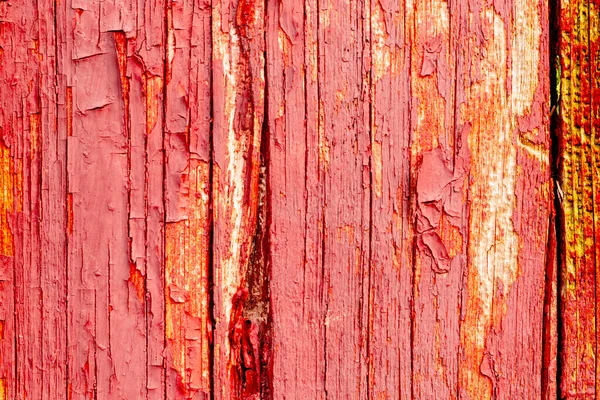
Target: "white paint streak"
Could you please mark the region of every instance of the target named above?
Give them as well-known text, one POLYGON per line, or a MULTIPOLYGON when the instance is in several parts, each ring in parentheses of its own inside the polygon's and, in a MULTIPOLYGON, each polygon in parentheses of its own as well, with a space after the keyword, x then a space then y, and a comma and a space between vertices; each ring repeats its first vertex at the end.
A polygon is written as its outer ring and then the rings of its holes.
POLYGON ((531 1, 515 1, 515 15, 524 20, 515 24, 515 32, 512 43, 512 86, 511 103, 513 112, 519 115, 523 115, 530 109, 538 82, 537 72, 539 61, 539 42, 541 33, 537 2, 531 1))
POLYGON ((371 21, 371 27, 372 31, 371 36, 373 41, 372 46, 372 52, 373 84, 375 84, 385 75, 389 68, 391 59, 390 48, 387 43, 388 37, 385 24, 384 13, 378 1, 373 8, 373 11, 371 21))
POLYGON ((493 27, 493 35, 487 42, 487 56, 483 61, 481 67, 487 74, 473 94, 472 102, 477 105, 474 115, 481 114, 489 118, 483 118, 475 124, 469 138, 473 156, 472 164, 476 176, 473 181, 471 201, 471 237, 476 238, 470 242, 471 263, 477 270, 479 276, 478 289, 481 306, 476 342, 478 349, 485 346, 486 326, 490 323, 494 292, 494 283, 501 281, 506 292, 516 277, 519 242, 512 223, 512 217, 515 204, 516 164, 516 149, 511 139, 515 121, 511 116, 505 87, 506 79, 506 34, 503 20, 490 9, 484 15, 484 22, 493 27), (480 111, 489 107, 485 97, 490 97, 495 103, 491 112, 480 111))

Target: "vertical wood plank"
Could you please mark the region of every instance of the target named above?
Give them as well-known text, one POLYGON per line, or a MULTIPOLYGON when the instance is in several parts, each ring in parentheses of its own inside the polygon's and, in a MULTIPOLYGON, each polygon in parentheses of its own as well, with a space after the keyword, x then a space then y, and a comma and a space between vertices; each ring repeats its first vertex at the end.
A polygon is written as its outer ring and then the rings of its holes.
POLYGON ((561 370, 559 395, 564 399, 591 398, 597 395, 598 373, 598 331, 597 327, 598 309, 596 302, 598 287, 597 281, 599 253, 595 246, 599 231, 597 207, 599 169, 598 164, 598 125, 600 85, 598 81, 600 63, 598 54, 600 6, 597 1, 584 2, 580 1, 567 2, 559 1, 559 13, 558 87, 559 151, 562 156, 559 167, 562 232, 560 239, 564 244, 564 253, 560 267, 560 323, 561 337, 560 360, 561 370))
POLYGON ((362 398, 368 395, 367 383, 364 379, 367 367, 368 291, 370 255, 370 178, 368 149, 370 144, 368 99, 369 93, 369 49, 364 40, 369 31, 365 16, 365 2, 351 0, 342 2, 322 1, 318 3, 319 89, 319 149, 322 153, 323 171, 323 244, 322 324, 324 331, 324 391, 345 398, 362 398))
POLYGON ((245 305, 252 295, 249 291, 247 275, 255 268, 264 268, 252 264, 259 204, 259 182, 265 94, 264 57, 264 28, 265 8, 263 0, 214 0, 212 6, 212 39, 213 53, 212 76, 213 104, 212 159, 213 249, 213 312, 215 324, 213 334, 213 380, 215 389, 213 393, 216 399, 240 398, 257 394, 260 388, 256 380, 259 361, 256 357, 258 345, 256 336, 250 336, 254 322, 245 312, 245 305))
POLYGON ((39 32, 34 16, 36 8, 36 3, 21 3, 13 15, 15 24, 14 49, 21 55, 23 64, 17 64, 16 74, 18 95, 14 110, 14 123, 17 127, 11 146, 11 153, 20 182, 15 188, 19 200, 13 224, 15 288, 16 366, 16 385, 15 396, 26 396, 41 397, 43 374, 41 367, 44 351, 42 344, 42 299, 40 228, 41 211, 40 192, 40 169, 41 155, 39 150, 40 130, 40 76, 38 52, 39 46, 38 36, 39 32))
POLYGON ((145 313, 143 305, 129 281, 131 265, 128 235, 129 167, 127 114, 125 89, 119 64, 124 62, 117 36, 111 30, 120 28, 120 21, 112 19, 112 13, 99 2, 73 2, 68 3, 67 17, 75 26, 74 35, 66 40, 72 41, 71 52, 66 55, 72 60, 67 79, 71 94, 72 132, 68 139, 68 184, 72 207, 72 221, 73 231, 69 238, 69 366, 73 384, 71 389, 75 396, 95 397, 146 397, 146 367, 145 313))
POLYGON ((319 110, 319 85, 318 58, 320 53, 318 39, 318 2, 309 0, 304 2, 284 0, 280 3, 269 2, 267 12, 267 44, 268 120, 268 198, 270 215, 269 244, 271 311, 273 338, 272 373, 273 398, 295 398, 302 395, 312 398, 324 398, 327 394, 325 388, 324 307, 325 303, 323 257, 324 225, 323 213, 325 153, 319 148, 322 141, 322 114, 319 110))
POLYGON ((538 398, 541 394, 541 379, 529 379, 541 375, 543 292, 549 216, 552 198, 550 188, 548 117, 548 26, 545 3, 515 1, 500 8, 482 7, 479 20, 467 20, 466 31, 478 34, 463 42, 462 51, 483 55, 464 66, 465 79, 457 91, 457 98, 465 98, 460 110, 459 123, 469 125, 468 139, 470 154, 468 275, 466 283, 464 322, 461 327, 461 343, 465 356, 461 359, 459 378, 461 396, 479 396, 505 398, 538 398))
POLYGON ((41 339, 43 348, 41 394, 41 399, 54 399, 67 397, 67 316, 66 312, 67 288, 66 248, 68 231, 67 220, 66 142, 67 132, 64 120, 64 79, 58 79, 59 38, 56 29, 56 4, 52 1, 38 1, 40 79, 40 92, 41 116, 40 120, 41 188, 41 252, 42 332, 41 339))
POLYGON ((468 170, 466 131, 457 125, 456 81, 462 78, 456 70, 456 47, 462 39, 462 32, 457 29, 457 22, 468 10, 459 3, 453 4, 440 1, 417 1, 408 3, 407 16, 409 23, 411 50, 411 95, 410 99, 411 119, 411 154, 410 158, 411 184, 409 189, 415 224, 407 229, 415 238, 410 244, 414 252, 414 280, 413 391, 415 398, 427 397, 436 392, 442 398, 457 399, 460 344, 460 304, 467 260, 468 236, 466 200, 468 190, 466 186, 468 170))
POLYGON ((410 87, 411 55, 407 44, 411 42, 409 34, 411 24, 410 5, 391 1, 371 1, 369 9, 370 21, 370 34, 365 37, 370 46, 371 67, 370 72, 370 128, 371 240, 371 252, 368 302, 369 306, 368 335, 368 393, 371 398, 411 398, 412 391, 413 357, 413 336, 411 331, 413 304, 413 229, 411 221, 410 189, 411 185, 410 168, 410 87))
POLYGON ((136 294, 141 293, 138 270, 145 275, 145 294, 147 357, 147 395, 149 399, 166 397, 166 376, 169 360, 165 347, 166 334, 165 305, 167 295, 165 285, 165 205, 166 194, 165 181, 165 107, 164 80, 167 51, 166 0, 138 0, 135 5, 133 16, 137 16, 134 33, 126 34, 127 40, 127 68, 130 85, 129 91, 130 95, 129 105, 131 115, 129 119, 131 142, 129 151, 130 155, 130 231, 131 261, 135 262, 135 268, 130 267, 130 282, 136 289, 136 294))
POLYGON ((2 168, 2 203, 0 221, 1 225, 2 289, 2 368, 0 379, 0 398, 23 397, 29 392, 41 398, 41 387, 34 384, 42 381, 41 370, 43 359, 43 350, 41 341, 42 305, 41 301, 40 224, 40 203, 39 199, 40 177, 39 127, 40 115, 39 87, 38 30, 34 16, 36 10, 34 2, 24 2, 11 7, 6 4, 0 5, 0 34, 2 38, 2 105, 0 113, 1 138, 0 153, 2 168))
POLYGON ((132 2, 67 4, 67 16, 73 19, 76 28, 72 40, 67 38, 66 66, 68 107, 69 147, 68 161, 70 212, 72 231, 69 244, 69 262, 70 348, 70 392, 78 396, 92 397, 145 398, 150 387, 152 394, 162 393, 162 361, 164 334, 160 333, 163 322, 162 249, 162 81, 164 51, 163 39, 164 3, 132 2), (157 328, 160 342, 156 344, 156 333, 147 341, 148 326, 157 328), (93 179, 85 179, 87 174, 93 178, 98 170, 105 172, 93 179))
POLYGON ((209 303, 210 235, 211 230, 210 211, 210 121, 211 47, 210 2, 184 1, 177 2, 173 1, 167 11, 167 67, 166 71, 165 128, 166 174, 165 181, 166 229, 166 335, 169 352, 167 375, 168 398, 202 398, 210 395, 210 352, 209 341, 211 330, 209 303))

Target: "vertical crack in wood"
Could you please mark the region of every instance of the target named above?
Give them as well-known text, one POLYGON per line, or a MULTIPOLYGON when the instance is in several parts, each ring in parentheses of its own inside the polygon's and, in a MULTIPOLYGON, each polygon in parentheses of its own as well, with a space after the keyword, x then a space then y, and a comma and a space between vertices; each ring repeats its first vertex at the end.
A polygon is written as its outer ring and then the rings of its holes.
MULTIPOLYGON (((374 132, 374 101, 373 74, 375 66, 373 60, 375 56, 373 50, 373 44, 374 40, 384 41, 384 31, 375 32, 381 37, 373 36, 372 1, 365 0, 366 19, 367 31, 363 40, 368 43, 368 95, 368 123, 369 143, 371 152, 368 163, 369 173, 369 196, 368 247, 367 267, 368 271, 366 286, 367 290, 362 292, 361 301, 366 297, 367 304, 366 329, 366 343, 367 367, 365 376, 366 398, 371 399, 374 395, 375 390, 374 361, 374 348, 371 342, 374 338, 373 327, 374 288, 372 281, 372 275, 374 266, 373 259, 373 223, 374 187, 376 183, 378 197, 382 197, 382 175, 381 144, 375 142, 374 132), (375 172, 374 158, 377 158, 377 168, 375 172)), ((384 70, 389 66, 389 58, 378 66, 384 70)), ((360 326, 361 331, 364 326, 360 326)))
MULTIPOLYGON (((243 316, 244 307, 249 295, 247 278, 251 263, 259 209, 259 183, 261 156, 261 140, 263 135, 265 68, 264 40, 265 6, 263 1, 245 0, 236 1, 224 0, 213 5, 213 80, 219 87, 214 93, 214 140, 213 185, 215 239, 214 243, 215 261, 213 268, 215 286, 213 291, 215 303, 214 370, 215 384, 219 391, 215 393, 215 398, 224 398, 246 396, 246 377, 253 372, 259 375, 260 363, 252 362, 254 371, 244 371, 245 363, 252 356, 242 357, 242 350, 252 347, 251 353, 258 350, 258 343, 250 344, 249 334, 253 330, 252 321, 248 327, 243 316)), ((260 382, 252 390, 260 390, 260 382)))
POLYGON ((560 298, 559 294, 562 290, 559 269, 562 265, 563 243, 564 216, 562 210, 562 200, 559 194, 559 187, 558 180, 560 176, 561 157, 560 148, 559 102, 560 94, 560 68, 558 64, 559 56, 559 22, 560 0, 551 0, 548 4, 549 14, 548 21, 549 43, 548 56, 550 111, 549 119, 550 153, 549 157, 552 191, 551 212, 550 216, 546 262, 543 331, 542 376, 542 400, 555 400, 559 394, 558 386, 561 366, 559 350, 561 345, 561 327, 560 298))
MULTIPOLYGON (((216 265, 215 260, 214 238, 215 232, 215 220, 214 215, 216 206, 214 203, 214 178, 215 174, 214 165, 215 156, 214 135, 214 68, 212 68, 214 61, 214 55, 212 47, 213 43, 213 28, 214 24, 212 12, 208 12, 208 34, 210 47, 208 64, 210 73, 208 75, 209 116, 208 161, 209 165, 208 170, 209 175, 208 180, 208 242, 209 246, 208 259, 208 270, 207 274, 208 280, 207 292, 208 300, 209 338, 209 361, 208 365, 209 379, 209 396, 210 400, 215 400, 216 386, 215 354, 214 335, 216 324, 215 281, 214 277, 216 265)), ((214 0, 207 0, 211 10, 214 6, 214 0)))

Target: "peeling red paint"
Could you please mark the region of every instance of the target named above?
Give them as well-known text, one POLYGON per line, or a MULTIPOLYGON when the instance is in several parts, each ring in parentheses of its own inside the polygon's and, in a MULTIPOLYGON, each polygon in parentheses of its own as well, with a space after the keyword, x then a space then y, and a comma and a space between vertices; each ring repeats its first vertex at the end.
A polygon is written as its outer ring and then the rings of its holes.
POLYGON ((576 27, 570 13, 563 16, 564 31, 578 36, 568 48, 577 60, 563 59, 563 71, 576 67, 581 90, 572 112, 561 106, 562 123, 582 135, 563 136, 562 152, 582 162, 583 180, 565 166, 565 215, 582 218, 555 237, 550 159, 547 2, 539 1, 393 1, 133 0, 0 2, 0 398, 197 399, 361 398, 530 399, 555 397, 557 390, 568 398, 586 395, 596 388, 595 275, 594 228, 595 153, 581 153, 580 148, 595 148, 597 92, 592 67, 597 60, 597 42, 590 25, 598 24, 596 0, 590 2, 588 26, 576 27), (564 266, 555 263, 563 239, 566 244, 564 266), (557 343, 559 320, 563 342, 557 343))

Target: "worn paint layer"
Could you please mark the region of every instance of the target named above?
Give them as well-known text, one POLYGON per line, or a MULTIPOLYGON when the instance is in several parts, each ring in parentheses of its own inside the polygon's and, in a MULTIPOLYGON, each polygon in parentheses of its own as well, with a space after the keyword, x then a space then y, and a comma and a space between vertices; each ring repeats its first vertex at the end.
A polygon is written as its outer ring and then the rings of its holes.
POLYGON ((556 305, 562 304, 561 393, 577 399, 596 390, 595 273, 600 261, 595 251, 596 137, 597 124, 598 2, 562 4, 561 146, 564 151, 560 180, 565 194, 557 218, 565 223, 554 238, 549 123, 549 9, 546 1, 338 0, 28 0, 0 2, 0 399, 279 399, 283 398, 522 399, 551 398, 556 391, 556 305), (566 251, 563 265, 554 262, 563 235, 566 251), (560 302, 556 297, 557 266, 561 268, 560 302))

